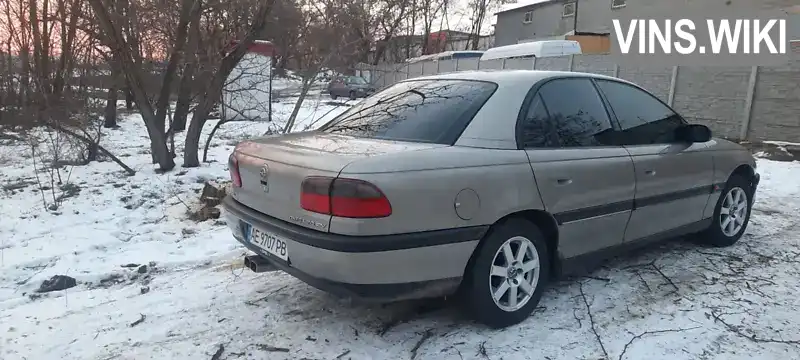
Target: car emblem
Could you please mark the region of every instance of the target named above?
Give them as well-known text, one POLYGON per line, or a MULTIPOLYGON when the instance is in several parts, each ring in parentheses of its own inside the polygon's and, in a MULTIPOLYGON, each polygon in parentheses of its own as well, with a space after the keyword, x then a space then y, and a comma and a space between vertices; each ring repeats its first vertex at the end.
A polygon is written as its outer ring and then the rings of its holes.
POLYGON ((260 183, 264 192, 269 192, 269 185, 268 181, 269 173, 270 172, 268 164, 266 164, 261 168, 260 173, 260 183))

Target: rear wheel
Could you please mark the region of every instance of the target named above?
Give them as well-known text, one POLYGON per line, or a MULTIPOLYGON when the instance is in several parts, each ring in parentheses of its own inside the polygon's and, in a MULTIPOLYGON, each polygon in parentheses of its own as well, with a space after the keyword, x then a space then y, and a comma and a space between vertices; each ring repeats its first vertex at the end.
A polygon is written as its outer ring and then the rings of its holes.
POLYGON ((497 225, 486 235, 473 263, 465 278, 463 296, 470 315, 480 322, 494 328, 501 328, 516 324, 526 319, 532 312, 539 302, 549 277, 549 261, 547 247, 541 232, 534 224, 522 219, 510 219, 497 225))
POLYGON ((355 92, 354 91, 350 91, 349 96, 350 100, 356 100, 357 98, 357 96, 355 92))
POLYGON ((336 100, 338 97, 335 93, 331 92, 330 95, 333 100, 336 100))
POLYGON ((750 182, 744 176, 734 175, 728 181, 715 207, 712 224, 702 233, 698 237, 698 241, 702 243, 714 246, 730 246, 736 243, 743 235, 749 222, 751 212, 752 200, 752 188, 750 182))

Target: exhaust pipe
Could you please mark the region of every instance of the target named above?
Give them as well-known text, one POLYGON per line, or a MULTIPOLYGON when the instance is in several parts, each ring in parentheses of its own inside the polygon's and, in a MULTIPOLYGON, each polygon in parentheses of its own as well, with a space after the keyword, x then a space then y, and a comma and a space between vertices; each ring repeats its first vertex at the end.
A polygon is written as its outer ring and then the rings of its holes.
POLYGON ((258 255, 251 255, 244 258, 244 266, 248 268, 252 271, 258 273, 272 271, 276 269, 269 261, 258 255))

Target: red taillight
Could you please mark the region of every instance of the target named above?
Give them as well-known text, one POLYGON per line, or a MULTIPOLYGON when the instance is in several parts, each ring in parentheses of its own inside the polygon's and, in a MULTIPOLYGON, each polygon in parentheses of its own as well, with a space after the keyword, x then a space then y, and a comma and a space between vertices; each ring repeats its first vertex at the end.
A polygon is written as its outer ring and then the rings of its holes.
POLYGON ((333 179, 324 177, 309 177, 302 182, 301 189, 301 207, 306 210, 318 213, 326 214, 330 214, 330 187, 333 179))
POLYGON ((331 214, 334 216, 354 218, 372 218, 385 217, 391 215, 392 211, 390 203, 383 193, 374 185, 364 181, 359 180, 338 178, 333 181, 331 189, 331 214))
POLYGON ((240 176, 238 159, 236 158, 235 154, 231 154, 229 158, 229 171, 232 181, 234 187, 241 187, 242 185, 241 176, 240 176))
POLYGON ((318 213, 327 214, 339 217, 356 218, 373 218, 386 217, 392 214, 391 204, 384 194, 374 185, 365 181, 352 179, 319 177, 309 177, 304 180, 301 186, 301 207, 306 210, 318 213))

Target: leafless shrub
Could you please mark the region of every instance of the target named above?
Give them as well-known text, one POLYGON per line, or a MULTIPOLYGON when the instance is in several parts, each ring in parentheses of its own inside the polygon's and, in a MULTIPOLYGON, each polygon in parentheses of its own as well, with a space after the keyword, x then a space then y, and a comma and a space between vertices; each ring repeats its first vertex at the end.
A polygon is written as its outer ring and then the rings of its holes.
MULTIPOLYGON (((355 63, 377 63, 391 47, 392 39, 402 33, 414 34, 420 23, 427 33, 438 20, 443 25, 449 0, 380 0, 375 2, 355 3, 339 0, 312 1, 304 0, 184 0, 173 2, 145 0, 49 0, 43 3, 35 0, 1 0, 5 6, 0 15, 0 117, 0 126, 37 126, 53 123, 48 111, 59 108, 58 126, 76 127, 70 120, 98 116, 81 113, 79 104, 82 99, 103 100, 106 106, 95 114, 104 114, 106 128, 116 128, 117 100, 124 97, 128 110, 136 105, 147 127, 153 159, 166 172, 174 167, 174 134, 184 130, 192 113, 185 144, 184 167, 198 166, 199 140, 206 120, 220 105, 221 91, 251 42, 256 39, 271 40, 276 46, 273 64, 275 73, 284 76, 291 69, 300 81, 299 98, 292 112, 283 124, 283 132, 293 131, 298 111, 310 91, 319 81, 318 73, 325 71, 351 74, 355 63)), ((87 159, 93 159, 102 132, 92 126, 79 128, 77 140, 88 146, 87 159)), ((270 103, 253 101, 253 108, 272 117, 270 103)), ((477 21, 482 21, 487 2, 475 4, 477 21)))

